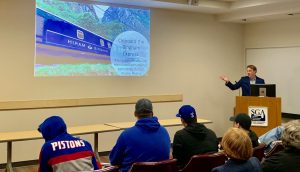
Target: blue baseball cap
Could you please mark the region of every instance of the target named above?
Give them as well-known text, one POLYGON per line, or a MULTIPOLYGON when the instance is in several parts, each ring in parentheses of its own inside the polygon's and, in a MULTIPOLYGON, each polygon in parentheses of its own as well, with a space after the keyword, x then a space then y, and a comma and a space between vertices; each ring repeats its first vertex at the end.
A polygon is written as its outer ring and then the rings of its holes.
POLYGON ((179 110, 178 115, 177 113, 176 117, 179 117, 185 120, 195 118, 196 116, 196 112, 194 108, 192 106, 188 105, 183 105, 179 110))

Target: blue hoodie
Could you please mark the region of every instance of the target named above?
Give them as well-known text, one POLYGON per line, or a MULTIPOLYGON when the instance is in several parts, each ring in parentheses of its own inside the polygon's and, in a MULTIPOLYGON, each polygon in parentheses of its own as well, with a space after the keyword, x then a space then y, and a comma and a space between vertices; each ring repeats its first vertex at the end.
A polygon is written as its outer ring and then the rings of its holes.
POLYGON ((109 156, 112 165, 119 165, 122 172, 126 172, 130 169, 131 165, 135 162, 152 162, 165 160, 169 159, 170 151, 170 140, 169 135, 167 131, 164 127, 160 125, 156 117, 149 118, 145 118, 138 120, 134 126, 123 131, 119 137, 109 156))
POLYGON ((92 171, 100 168, 100 163, 96 161, 91 145, 87 141, 76 138, 67 133, 67 128, 65 123, 61 117, 57 116, 52 116, 48 118, 39 126, 38 131, 40 131, 45 141, 40 153, 39 162, 39 172, 53 172, 76 171, 92 171))

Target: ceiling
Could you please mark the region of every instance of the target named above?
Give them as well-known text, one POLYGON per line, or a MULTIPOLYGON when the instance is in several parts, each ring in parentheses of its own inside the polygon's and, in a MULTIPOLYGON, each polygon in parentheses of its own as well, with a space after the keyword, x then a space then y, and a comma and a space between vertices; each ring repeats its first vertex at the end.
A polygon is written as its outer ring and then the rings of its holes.
POLYGON ((139 6, 146 7, 168 9, 195 12, 215 15, 217 20, 223 22, 247 23, 280 19, 295 17, 300 17, 300 0, 89 0, 94 2, 118 4, 139 6))

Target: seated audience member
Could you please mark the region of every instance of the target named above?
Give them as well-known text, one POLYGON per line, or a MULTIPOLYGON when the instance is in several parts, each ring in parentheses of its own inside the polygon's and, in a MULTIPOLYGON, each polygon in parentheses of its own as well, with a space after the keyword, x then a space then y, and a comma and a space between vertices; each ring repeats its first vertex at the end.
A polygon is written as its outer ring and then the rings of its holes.
POLYGON ((299 172, 300 170, 300 120, 295 120, 289 122, 284 125, 284 130, 283 130, 281 139, 284 147, 284 150, 277 153, 266 159, 262 165, 264 172, 286 172, 284 171, 293 172, 299 172))
POLYGON ((176 116, 181 118, 181 121, 184 127, 184 128, 176 132, 174 137, 173 144, 173 158, 177 159, 178 161, 179 168, 183 168, 189 161, 192 156, 198 154, 213 152, 218 152, 218 140, 215 133, 211 130, 205 127, 203 124, 197 123, 197 117, 195 109, 189 105, 184 105, 179 109, 179 113, 176 116))
POLYGON ((280 126, 276 127, 264 134, 259 137, 259 141, 260 143, 264 143, 266 145, 265 150, 265 154, 266 154, 273 149, 274 145, 275 146, 277 141, 280 141, 282 134, 283 129, 284 131, 284 126, 280 126), (275 144, 273 144, 274 142, 275 144))
POLYGON ((44 121, 39 127, 38 130, 42 135, 45 140, 45 142, 41 150, 39 160, 39 172, 50 172, 85 171, 91 171, 96 170, 101 168, 100 163, 96 159, 90 143, 84 140, 76 138, 67 133, 67 127, 64 121, 61 117, 57 116, 51 116, 44 121))
POLYGON ((229 159, 224 165, 217 167, 216 167, 211 171, 214 172, 262 172, 262 171, 259 160, 255 157, 251 157, 252 155, 252 146, 251 141, 247 133, 243 130, 239 128, 230 128, 224 135, 221 142, 221 146, 223 147, 225 153, 229 159))
POLYGON ((135 110, 134 114, 137 119, 136 125, 123 131, 119 137, 109 156, 111 164, 120 167, 121 172, 127 172, 130 168, 134 162, 141 162, 160 161, 169 159, 170 153, 170 138, 168 133, 166 129, 158 123, 158 118, 153 116, 153 112, 152 105, 151 101, 147 99, 141 99, 137 101, 135 106, 135 110))
POLYGON ((241 128, 245 130, 249 136, 251 140, 253 148, 254 147, 255 147, 259 145, 258 141, 258 137, 257 137, 256 133, 251 130, 250 131, 251 124, 251 120, 250 116, 246 114, 241 113, 237 115, 230 118, 231 121, 234 121, 234 127, 241 128))

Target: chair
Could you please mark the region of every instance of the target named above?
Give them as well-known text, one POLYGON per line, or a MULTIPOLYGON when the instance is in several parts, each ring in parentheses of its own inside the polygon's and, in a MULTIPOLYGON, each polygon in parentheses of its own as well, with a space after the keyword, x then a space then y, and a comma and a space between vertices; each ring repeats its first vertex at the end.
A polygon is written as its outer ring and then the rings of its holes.
POLYGON ((224 164, 227 159, 227 158, 225 154, 221 152, 216 152, 218 153, 206 154, 201 154, 192 156, 190 160, 186 166, 182 169, 178 171, 181 172, 194 172, 198 171, 205 172, 211 172, 211 171, 213 168, 224 164))
POLYGON ((274 141, 272 144, 273 147, 272 148, 269 152, 265 154, 266 159, 267 158, 278 152, 283 150, 284 148, 283 143, 282 145, 282 141, 274 141))
POLYGON ((162 161, 156 162, 138 162, 134 163, 129 171, 130 172, 178 172, 177 165, 177 160, 175 159, 171 159, 169 160, 162 161))
POLYGON ((253 148, 253 157, 256 157, 261 163, 265 157, 264 152, 265 148, 265 144, 264 143, 260 143, 259 145, 253 148))
POLYGON ((102 169, 96 170, 94 171, 97 172, 119 172, 119 168, 115 166, 108 166, 110 167, 106 167, 102 169))

